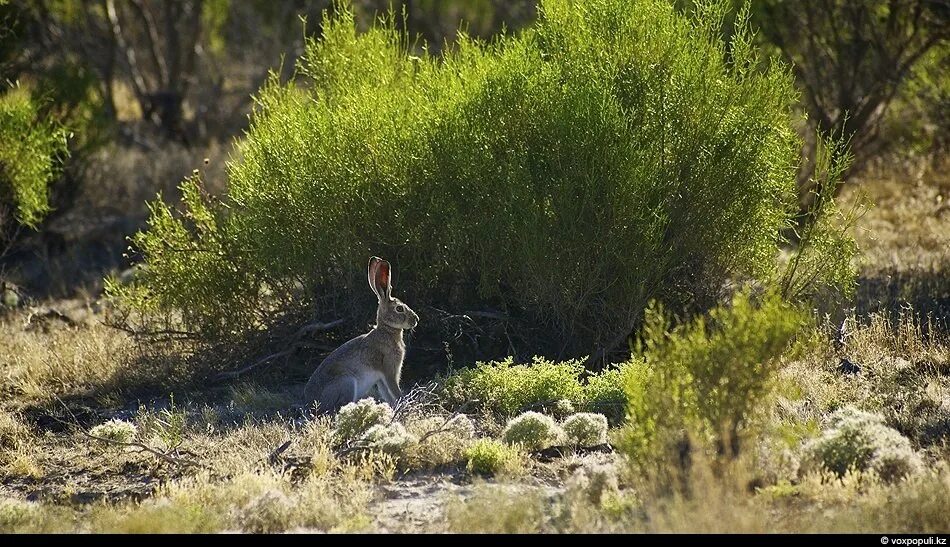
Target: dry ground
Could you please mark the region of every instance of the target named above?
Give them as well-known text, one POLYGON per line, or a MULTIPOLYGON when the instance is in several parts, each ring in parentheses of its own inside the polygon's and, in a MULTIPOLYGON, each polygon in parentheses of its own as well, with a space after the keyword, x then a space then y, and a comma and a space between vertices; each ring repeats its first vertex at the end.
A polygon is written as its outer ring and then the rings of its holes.
MULTIPOLYGON (((465 439, 439 432, 398 455, 336 448, 329 420, 311 418, 297 404, 300 386, 274 387, 245 382, 196 390, 177 363, 148 358, 127 334, 103 325, 104 313, 93 299, 61 301, 8 313, 0 319, 0 531, 469 531, 950 531, 950 351, 943 326, 934 328, 907 307, 945 318, 950 296, 950 181, 931 172, 919 179, 866 178, 861 188, 876 205, 859 220, 856 235, 864 251, 856 317, 849 320, 844 348, 818 334, 805 351, 788 357, 775 405, 770 439, 790 438, 788 443, 762 442, 755 457, 714 472, 698 462, 691 478, 693 496, 663 494, 615 453, 569 451, 556 455, 523 454, 495 478, 480 477, 466 469, 465 439), (796 451, 803 437, 816 435, 829 411, 848 404, 880 414, 911 441, 925 463, 925 471, 897 484, 886 484, 872 476, 854 473, 840 480, 796 471, 796 451), (91 427, 114 418, 135 424, 138 432, 129 443, 108 442, 88 436, 91 427), (856 375, 840 371, 842 358, 861 369, 856 375)), ((431 416, 448 412, 431 399, 404 417, 407 428, 422 437, 433 430, 431 416)), ((497 424, 475 417, 478 436, 497 435, 497 424)))

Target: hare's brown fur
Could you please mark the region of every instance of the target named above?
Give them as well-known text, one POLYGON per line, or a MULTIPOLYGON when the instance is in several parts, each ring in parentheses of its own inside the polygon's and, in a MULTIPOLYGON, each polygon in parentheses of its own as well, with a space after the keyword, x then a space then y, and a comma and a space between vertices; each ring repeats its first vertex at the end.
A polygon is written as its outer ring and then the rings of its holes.
POLYGON ((406 348, 403 338, 403 330, 415 327, 419 318, 406 304, 391 296, 390 272, 391 268, 388 262, 373 256, 368 267, 368 278, 371 287, 378 297, 377 322, 373 329, 344 343, 324 359, 308 381, 304 394, 307 402, 318 402, 320 412, 334 412, 347 403, 364 398, 375 386, 384 400, 392 405, 402 394, 399 384, 406 348))

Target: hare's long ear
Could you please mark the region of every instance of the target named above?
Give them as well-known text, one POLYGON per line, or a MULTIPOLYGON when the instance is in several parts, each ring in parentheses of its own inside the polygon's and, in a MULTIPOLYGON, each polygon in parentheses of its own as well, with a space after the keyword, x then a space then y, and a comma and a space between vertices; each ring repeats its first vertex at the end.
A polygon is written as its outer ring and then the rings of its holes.
POLYGON ((377 265, 375 271, 375 290, 381 302, 382 301, 391 299, 391 266, 389 262, 382 259, 377 265))
POLYGON ((376 285, 376 275, 379 265, 382 261, 382 259, 378 257, 374 256, 370 258, 367 269, 368 283, 375 294, 381 299, 380 293, 376 285))

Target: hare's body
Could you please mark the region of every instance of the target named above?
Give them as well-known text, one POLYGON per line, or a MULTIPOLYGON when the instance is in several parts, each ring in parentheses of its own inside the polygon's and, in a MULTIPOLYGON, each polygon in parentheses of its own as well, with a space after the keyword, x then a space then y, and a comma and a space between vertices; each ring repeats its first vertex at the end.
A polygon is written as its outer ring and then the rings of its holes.
POLYGON ((402 394, 399 386, 402 365, 406 349, 403 339, 403 329, 415 327, 419 317, 402 302, 391 296, 390 273, 389 263, 373 257, 370 262, 368 274, 371 287, 379 298, 376 326, 369 332, 351 339, 336 349, 321 362, 307 383, 304 394, 307 402, 318 402, 320 412, 334 412, 347 403, 356 401, 368 395, 376 387, 383 399, 392 405, 402 394))
POLYGON ((401 395, 399 387, 401 368, 405 353, 405 345, 402 338, 402 331, 378 326, 369 332, 352 339, 340 346, 324 359, 310 379, 305 389, 305 398, 309 401, 319 401, 322 410, 332 411, 347 403, 364 398, 377 386, 381 395, 391 403, 401 395))

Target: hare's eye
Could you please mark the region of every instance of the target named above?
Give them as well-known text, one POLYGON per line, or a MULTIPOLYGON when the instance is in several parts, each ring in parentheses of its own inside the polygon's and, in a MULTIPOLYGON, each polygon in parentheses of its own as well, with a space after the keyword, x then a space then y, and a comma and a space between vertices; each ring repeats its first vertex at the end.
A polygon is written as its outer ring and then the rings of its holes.
POLYGON ((398 313, 404 313, 406 307, 400 304, 395 307, 395 311, 398 313))

